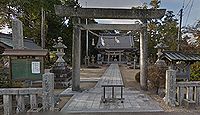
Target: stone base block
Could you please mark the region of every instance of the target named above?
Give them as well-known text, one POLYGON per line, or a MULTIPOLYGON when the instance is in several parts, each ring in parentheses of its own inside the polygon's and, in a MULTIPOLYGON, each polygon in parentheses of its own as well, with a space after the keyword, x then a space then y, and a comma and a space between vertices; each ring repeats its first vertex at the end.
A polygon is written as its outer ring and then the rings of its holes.
POLYGON ((188 109, 195 109, 196 105, 196 102, 194 101, 192 101, 185 99, 182 101, 183 106, 188 109))
POLYGON ((34 108, 27 111, 28 112, 42 112, 42 108, 34 108))

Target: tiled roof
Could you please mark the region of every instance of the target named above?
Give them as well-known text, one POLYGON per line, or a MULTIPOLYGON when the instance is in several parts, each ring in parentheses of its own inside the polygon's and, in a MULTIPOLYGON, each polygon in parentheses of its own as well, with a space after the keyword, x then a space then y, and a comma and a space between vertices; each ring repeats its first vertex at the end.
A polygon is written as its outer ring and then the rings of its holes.
MULTIPOLYGON (((0 42, 10 47, 13 47, 12 36, 7 34, 4 34, 0 33, 0 42)), ((24 39, 24 48, 27 49, 43 49, 31 40, 29 39, 24 39)))
POLYGON ((44 49, 5 49, 4 53, 1 55, 8 56, 46 56, 48 52, 48 50, 44 49))
POLYGON ((161 56, 162 59, 165 58, 169 60, 170 61, 200 61, 200 54, 189 54, 181 52, 175 51, 165 51, 161 52, 164 54, 161 56))
POLYGON ((96 46, 97 49, 132 49, 134 48, 134 44, 133 37, 131 36, 126 36, 112 35, 113 36, 105 35, 107 36, 103 36, 99 37, 98 42, 96 46))

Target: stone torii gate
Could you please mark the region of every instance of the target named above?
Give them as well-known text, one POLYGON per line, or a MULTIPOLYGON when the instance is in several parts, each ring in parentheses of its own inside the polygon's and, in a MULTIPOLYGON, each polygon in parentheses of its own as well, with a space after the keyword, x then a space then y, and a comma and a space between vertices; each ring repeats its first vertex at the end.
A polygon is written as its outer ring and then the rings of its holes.
POLYGON ((121 9, 101 8, 85 8, 73 7, 61 5, 55 5, 55 11, 57 15, 65 17, 71 17, 73 22, 74 27, 73 30, 73 36, 72 57, 72 91, 76 91, 80 90, 80 71, 81 43, 81 28, 83 27, 86 29, 99 29, 97 30, 104 29, 108 29, 129 30, 134 30, 139 29, 141 28, 137 25, 87 25, 80 24, 80 18, 90 19, 88 18, 97 19, 139 19, 143 22, 143 26, 140 33, 140 84, 142 89, 145 90, 147 89, 147 37, 147 19, 159 19, 163 17, 165 13, 165 9, 121 9))

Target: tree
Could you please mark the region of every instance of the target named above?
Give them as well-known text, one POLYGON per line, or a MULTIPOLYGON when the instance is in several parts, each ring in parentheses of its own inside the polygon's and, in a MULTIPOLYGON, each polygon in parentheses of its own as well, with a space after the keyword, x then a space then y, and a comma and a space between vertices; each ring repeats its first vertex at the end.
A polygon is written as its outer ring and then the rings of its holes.
MULTIPOLYGON (((167 11, 165 15, 162 19, 151 19, 147 20, 148 24, 147 24, 148 48, 148 52, 149 58, 153 59, 154 62, 157 56, 156 55, 157 50, 153 47, 155 46, 160 42, 160 38, 164 38, 164 44, 168 45, 169 46, 169 50, 176 50, 176 45, 178 33, 178 29, 177 25, 178 25, 177 21, 178 21, 173 13, 173 11, 167 11)), ((152 9, 158 9, 160 6, 161 1, 159 0, 151 0, 150 4, 152 9)), ((141 9, 147 9, 147 5, 146 4, 140 7, 136 7, 136 8, 141 9)))
POLYGON ((164 25, 161 25, 159 31, 160 29, 161 34, 165 39, 164 38, 165 44, 169 46, 169 50, 176 50, 177 45, 178 29, 177 25, 178 25, 177 21, 179 21, 175 18, 175 14, 174 16, 173 11, 167 11, 167 12, 164 18, 163 19, 162 24, 164 25))
POLYGON ((161 1, 159 0, 151 0, 150 4, 154 10, 155 9, 156 9, 160 7, 160 5, 161 1))
MULTIPOLYGON (((164 44, 168 45, 170 50, 172 50, 176 49, 176 45, 177 31, 177 19, 173 16, 175 16, 172 11, 167 11, 165 15, 162 19, 152 19, 148 20, 148 42, 149 56, 155 61, 157 49, 153 48, 160 42, 161 37, 163 39, 164 37, 164 44), (173 42, 173 43, 171 42, 172 40, 173 42)), ((161 1, 159 0, 151 0, 150 4, 152 7, 152 9, 158 9, 160 5, 161 1)))
POLYGON ((195 53, 200 53, 199 50, 200 52, 200 20, 199 22, 198 20, 196 25, 192 27, 192 26, 183 27, 182 31, 183 35, 182 34, 183 40, 181 46, 182 51, 186 52, 195 53))

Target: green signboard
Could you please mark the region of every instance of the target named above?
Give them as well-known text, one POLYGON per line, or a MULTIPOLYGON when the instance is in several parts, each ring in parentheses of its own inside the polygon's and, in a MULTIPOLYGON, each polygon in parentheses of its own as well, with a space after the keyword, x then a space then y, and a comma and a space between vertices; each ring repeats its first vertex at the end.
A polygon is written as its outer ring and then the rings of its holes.
POLYGON ((42 78, 42 73, 41 60, 33 59, 12 59, 11 62, 11 70, 12 80, 37 80, 42 78))

